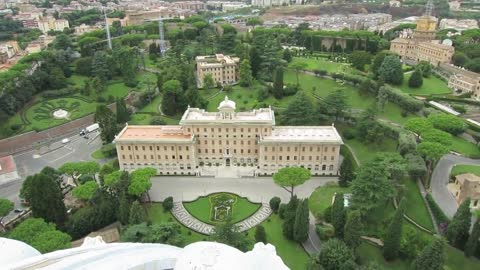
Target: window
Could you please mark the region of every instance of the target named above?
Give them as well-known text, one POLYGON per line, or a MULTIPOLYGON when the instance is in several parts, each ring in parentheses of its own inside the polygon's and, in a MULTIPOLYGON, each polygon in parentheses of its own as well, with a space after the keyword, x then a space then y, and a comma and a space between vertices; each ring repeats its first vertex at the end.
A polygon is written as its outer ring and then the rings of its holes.
POLYGON ((128 146, 128 150, 131 150, 131 148, 132 147, 128 146))
POLYGON ((244 150, 243 149, 240 150, 241 152, 242 155, 244 152, 244 150))
POLYGON ((125 159, 125 155, 122 155, 122 159, 125 159))
POLYGON ((132 159, 132 155, 129 155, 129 159, 132 159))
POLYGON ((174 151, 174 146, 171 146, 171 150, 174 151))
POLYGON ((199 132, 199 128, 197 128, 196 131, 199 132))
POLYGON ((161 155, 156 156, 159 158, 157 159, 161 159, 161 155))
POLYGON ((145 146, 142 146, 142 150, 144 151, 145 150, 145 146))
POLYGON ((201 149, 198 149, 198 153, 201 153, 201 149))
POLYGON ((138 146, 135 146, 135 150, 138 150, 138 146))
POLYGON ((153 146, 152 146, 149 147, 151 152, 153 150, 153 146))
POLYGON ((298 160, 297 159, 297 156, 294 156, 294 161, 298 160))
POLYGON ((331 156, 331 161, 335 160, 334 159, 334 156, 331 156))
POLYGON ((241 127, 240 132, 243 132, 243 128, 242 129, 241 127))
POLYGON ((247 153, 250 154, 251 152, 250 148, 249 150, 248 148, 247 153))
POLYGON ((322 165, 322 170, 326 170, 326 165, 322 165))
POLYGON ((157 145, 157 151, 161 150, 160 149, 159 145, 158 147, 157 145))
POLYGON ((175 155, 172 155, 172 159, 175 159, 175 155))
POLYGON ((305 151, 305 147, 302 147, 302 151, 305 151))
POLYGON ((282 160, 282 156, 279 156, 279 160, 281 161, 282 160))
POLYGON ((164 145, 164 151, 168 150, 167 149, 166 145, 165 147, 164 145))
POLYGON ((154 159, 154 155, 151 155, 151 159, 154 159))
POLYGON ((290 160, 290 156, 286 156, 286 160, 289 161, 290 160))
POLYGON ((120 149, 123 150, 124 150, 123 146, 121 146, 120 149))
POLYGON ((189 129, 188 127, 187 132, 190 132, 190 128, 189 129))
POLYGON ((248 132, 251 132, 251 130, 252 129, 248 128, 248 132))
POLYGON ((209 154, 208 153, 208 149, 205 149, 205 153, 209 154))
POLYGON ((264 156, 264 160, 268 160, 267 156, 264 156))
POLYGON ((275 156, 272 156, 272 160, 275 160, 275 156))
POLYGON ((309 161, 313 160, 312 159, 312 156, 309 156, 309 161))
POLYGON ((189 146, 186 146, 186 150, 189 151, 189 146))
POLYGON ((332 171, 334 166, 332 165, 330 165, 329 168, 330 171, 332 171))
POLYGON ((144 155, 144 159, 147 159, 146 155, 144 155))
POLYGON ((179 155, 179 159, 182 160, 183 159, 182 155, 179 155))
POLYGON ((165 159, 168 160, 168 155, 165 155, 165 159))
POLYGON ((178 150, 181 151, 182 149, 182 147, 180 146, 178 146, 178 150))
POLYGON ((323 160, 326 161, 327 159, 326 155, 325 157, 324 155, 323 160))

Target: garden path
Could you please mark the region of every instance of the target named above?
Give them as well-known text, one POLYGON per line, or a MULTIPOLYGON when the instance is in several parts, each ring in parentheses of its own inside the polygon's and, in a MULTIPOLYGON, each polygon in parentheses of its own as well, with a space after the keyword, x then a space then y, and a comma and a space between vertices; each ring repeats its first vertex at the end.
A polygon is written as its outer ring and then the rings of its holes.
MULTIPOLYGON (((203 222, 192 216, 185 208, 182 202, 175 202, 172 211, 172 213, 177 220, 185 226, 190 229, 200 233, 208 235, 213 232, 214 226, 203 222)), ((258 225, 268 218, 272 212, 272 211, 268 204, 263 203, 261 207, 251 216, 235 224, 239 227, 239 231, 242 232, 250 229, 258 225)))

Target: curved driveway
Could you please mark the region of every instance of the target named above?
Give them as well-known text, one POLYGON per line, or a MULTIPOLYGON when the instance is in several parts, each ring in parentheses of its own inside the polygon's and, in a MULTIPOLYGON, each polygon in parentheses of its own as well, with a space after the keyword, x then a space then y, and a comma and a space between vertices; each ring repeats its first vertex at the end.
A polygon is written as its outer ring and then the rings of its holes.
POLYGON ((446 215, 450 218, 452 218, 456 211, 458 207, 458 205, 453 196, 447 189, 447 185, 449 181, 450 173, 454 165, 476 165, 480 166, 480 160, 477 160, 455 155, 447 154, 439 161, 432 174, 431 181, 431 192, 432 196, 436 202, 446 215))

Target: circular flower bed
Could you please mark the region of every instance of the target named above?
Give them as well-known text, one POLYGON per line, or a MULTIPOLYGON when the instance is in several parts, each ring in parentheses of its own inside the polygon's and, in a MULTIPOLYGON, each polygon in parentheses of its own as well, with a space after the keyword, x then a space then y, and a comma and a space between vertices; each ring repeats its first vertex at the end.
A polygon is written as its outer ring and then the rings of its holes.
POLYGON ((184 206, 191 215, 203 222, 210 224, 215 224, 224 222, 229 218, 231 218, 232 223, 236 223, 249 217, 255 213, 261 206, 261 204, 251 202, 247 199, 231 193, 214 193, 191 202, 183 202, 184 206))

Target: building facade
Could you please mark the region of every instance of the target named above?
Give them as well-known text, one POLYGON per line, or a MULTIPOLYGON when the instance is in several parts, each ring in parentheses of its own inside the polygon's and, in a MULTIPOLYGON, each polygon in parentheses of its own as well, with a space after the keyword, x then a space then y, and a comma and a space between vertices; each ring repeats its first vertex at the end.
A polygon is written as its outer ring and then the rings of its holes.
POLYGON ((196 56, 196 67, 197 87, 202 88, 204 84, 204 79, 207 74, 211 74, 215 84, 223 85, 236 83, 239 79, 239 65, 240 59, 237 57, 231 57, 227 55, 219 54, 208 56, 196 56))
POLYGON ((457 67, 452 65, 442 64, 439 69, 446 74, 448 78, 448 87, 461 94, 466 93, 471 93, 473 98, 480 99, 480 74, 457 67))
POLYGON ((434 40, 436 32, 436 25, 437 21, 436 18, 429 16, 422 16, 416 20, 417 25, 412 35, 405 35, 391 41, 390 51, 394 52, 400 56, 402 60, 411 60, 415 62, 426 61, 436 67, 444 63, 450 63, 455 50, 451 44, 443 44, 438 40, 434 40))
POLYGON ((340 146, 344 143, 334 126, 275 126, 274 111, 270 108, 263 108, 245 112, 235 112, 236 104, 227 98, 219 104, 218 112, 209 112, 196 108, 187 108, 178 126, 134 126, 128 125, 116 136, 115 141, 121 170, 129 171, 145 167, 151 167, 156 168, 159 175, 202 175, 202 167, 235 167, 250 168, 254 175, 271 175, 281 168, 293 166, 301 166, 309 169, 313 175, 338 175, 340 146))
POLYGON ((475 209, 480 209, 480 177, 471 173, 466 173, 455 176, 455 182, 448 184, 448 188, 455 198, 458 204, 461 204, 465 199, 470 198, 471 202, 470 204, 470 208, 475 209))

